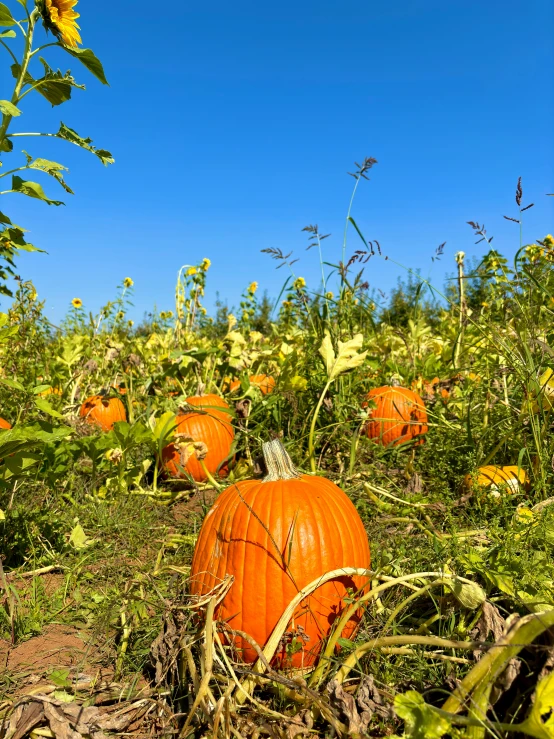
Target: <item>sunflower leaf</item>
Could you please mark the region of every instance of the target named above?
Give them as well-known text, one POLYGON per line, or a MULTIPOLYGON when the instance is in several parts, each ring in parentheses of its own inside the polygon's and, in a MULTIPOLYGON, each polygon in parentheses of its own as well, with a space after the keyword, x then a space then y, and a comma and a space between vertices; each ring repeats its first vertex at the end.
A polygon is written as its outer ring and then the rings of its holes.
POLYGON ((60 43, 60 46, 65 49, 65 51, 78 60, 100 81, 107 86, 108 84, 102 64, 91 49, 77 48, 73 48, 60 43))
POLYGON ((63 178, 62 171, 68 171, 67 167, 55 162, 41 158, 33 159, 27 152, 23 151, 27 159, 27 166, 29 169, 33 169, 44 172, 54 178, 63 188, 68 194, 74 194, 63 178))
POLYGON ((58 201, 49 199, 44 192, 42 186, 38 183, 30 181, 25 181, 21 178, 14 175, 12 178, 12 192, 18 192, 32 198, 44 201, 49 205, 64 205, 63 201, 58 201))
POLYGON ((8 30, 1 33, 0 34, 0 38, 15 38, 16 36, 16 32, 12 30, 8 30))
POLYGON ((61 122, 59 131, 54 135, 57 137, 70 142, 96 155, 101 160, 104 165, 114 163, 114 159, 109 151, 101 149, 98 149, 92 145, 92 139, 81 137, 78 133, 61 122))
POLYGON ((54 71, 41 56, 40 61, 44 67, 44 76, 35 81, 36 90, 54 106, 59 105, 67 101, 71 98, 71 92, 72 88, 86 90, 85 85, 78 84, 68 70, 64 75, 60 70, 54 71))
POLYGON ((15 25, 15 21, 8 7, 4 4, 0 2, 0 26, 11 26, 15 25))
POLYGON ((0 110, 3 114, 8 115, 14 117, 21 115, 21 112, 14 104, 7 100, 0 100, 0 110))

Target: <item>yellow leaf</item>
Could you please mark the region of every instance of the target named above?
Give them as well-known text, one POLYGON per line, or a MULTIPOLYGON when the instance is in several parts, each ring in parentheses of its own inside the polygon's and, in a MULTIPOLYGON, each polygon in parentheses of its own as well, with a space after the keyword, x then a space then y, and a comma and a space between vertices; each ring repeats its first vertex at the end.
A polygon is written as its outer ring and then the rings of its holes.
POLYGON ((336 355, 329 334, 326 330, 323 341, 320 347, 319 352, 323 359, 326 367, 328 379, 333 380, 342 374, 361 365, 367 356, 367 351, 362 353, 357 352, 362 347, 363 341, 363 336, 361 333, 357 334, 350 340, 346 342, 338 341, 338 350, 336 355))

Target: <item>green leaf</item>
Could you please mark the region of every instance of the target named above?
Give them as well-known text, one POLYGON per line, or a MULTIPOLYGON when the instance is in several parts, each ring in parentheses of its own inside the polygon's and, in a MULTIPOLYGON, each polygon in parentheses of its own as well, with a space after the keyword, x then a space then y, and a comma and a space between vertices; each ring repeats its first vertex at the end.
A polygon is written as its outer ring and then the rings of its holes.
POLYGON ((61 414, 51 406, 49 402, 44 398, 35 398, 34 402, 36 407, 40 410, 55 418, 63 418, 62 414, 61 414))
POLYGON ((51 384, 40 384, 42 385, 35 386, 32 391, 34 395, 38 395, 43 392, 51 388, 51 384))
POLYGON ((16 117, 21 115, 21 111, 13 104, 7 100, 0 100, 0 112, 5 115, 16 117))
POLYGON ((0 38, 15 38, 16 36, 16 32, 12 30, 8 30, 1 33, 0 34, 0 38))
POLYGON ((540 737, 546 739, 554 739, 554 672, 552 672, 539 682, 536 689, 534 702, 530 714, 520 728, 526 733, 525 728, 530 729, 529 734, 535 737, 540 737))
POLYGON ((97 542, 97 539, 92 539, 87 536, 84 531, 81 525, 77 523, 72 530, 69 538, 69 542, 75 549, 79 550, 84 549, 92 545, 97 542))
POLYGON ((26 392, 25 388, 22 384, 15 380, 7 378, 0 377, 0 383, 1 383, 13 389, 20 390, 18 391, 26 392))
POLYGON ((165 411, 157 420, 154 415, 150 417, 149 424, 154 437, 158 443, 162 445, 172 436, 177 424, 175 414, 169 411, 165 411))
POLYGON ((33 169, 44 172, 55 179, 62 186, 64 190, 70 194, 74 194, 63 178, 62 171, 68 171, 67 167, 55 162, 41 158, 34 159, 25 151, 23 151, 27 159, 27 166, 29 169, 33 169))
POLYGON ((81 137, 78 133, 61 122, 59 131, 55 135, 60 138, 70 142, 96 155, 101 160, 104 165, 114 163, 114 159, 109 151, 95 148, 92 144, 92 139, 81 137))
POLYGON ((103 67, 101 63, 92 50, 81 48, 74 48, 61 44, 60 45, 64 48, 66 52, 77 59, 100 81, 104 84, 108 85, 107 79, 106 79, 103 67))
POLYGON ((49 205, 64 205, 63 201, 58 201, 49 199, 44 192, 40 184, 30 181, 25 181, 18 176, 14 175, 12 177, 12 192, 18 192, 32 198, 40 200, 47 203, 49 205))
POLYGON ((9 456, 4 459, 4 466, 3 475, 4 479, 9 479, 13 477, 23 475, 26 471, 40 463, 43 459, 42 454, 35 452, 20 449, 16 452, 12 452, 9 456))
POLYGON ((69 71, 64 74, 59 70, 55 72, 42 57, 40 59, 45 71, 43 77, 33 81, 29 74, 25 79, 25 84, 35 85, 35 89, 54 106, 60 105, 70 99, 72 88, 84 90, 85 86, 77 83, 69 71))
POLYGON ((12 336, 17 334, 19 330, 19 326, 12 326, 0 329, 0 343, 2 343, 12 336))
POLYGON ((15 25, 15 21, 8 7, 4 4, 0 2, 0 26, 11 26, 15 25))
POLYGON ((50 682, 59 687, 71 687, 71 682, 69 679, 70 669, 55 669, 46 677, 50 682))
POLYGON ((396 713, 405 723, 405 736, 411 739, 439 739, 452 728, 449 720, 439 715, 429 706, 425 702, 423 696, 416 691, 410 690, 403 694, 396 695, 394 703, 394 709, 396 713))

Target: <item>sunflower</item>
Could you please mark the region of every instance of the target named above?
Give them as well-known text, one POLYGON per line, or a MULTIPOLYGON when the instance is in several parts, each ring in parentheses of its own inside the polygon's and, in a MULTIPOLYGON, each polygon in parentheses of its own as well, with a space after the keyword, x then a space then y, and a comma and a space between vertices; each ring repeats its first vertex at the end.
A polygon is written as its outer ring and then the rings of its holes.
POLYGON ((45 27, 67 46, 75 48, 81 43, 81 39, 76 21, 79 16, 73 9, 79 0, 42 0, 39 4, 45 27))
POLYGON ((130 288, 134 285, 134 281, 131 278, 127 277, 126 277, 123 282, 125 288, 130 288))
POLYGON ((71 300, 73 307, 77 309, 81 308, 83 304, 82 300, 79 298, 75 298, 71 300))

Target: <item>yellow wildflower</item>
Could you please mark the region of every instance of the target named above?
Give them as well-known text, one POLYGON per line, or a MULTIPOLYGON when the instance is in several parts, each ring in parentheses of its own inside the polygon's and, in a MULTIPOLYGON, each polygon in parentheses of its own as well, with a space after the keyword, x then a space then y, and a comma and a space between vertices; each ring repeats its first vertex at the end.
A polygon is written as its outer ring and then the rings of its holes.
POLYGON ((71 301, 73 306, 73 307, 77 309, 82 307, 83 303, 81 299, 77 298, 75 298, 71 301))
POLYGON ((299 277, 294 281, 293 285, 294 289, 299 290, 300 290, 305 287, 306 283, 305 279, 303 277, 299 277))
POLYGON ((123 311, 119 311, 116 315, 116 320, 120 320, 124 318, 125 313, 123 311))
POLYGON ((187 270, 186 275, 188 276, 192 276, 196 274, 197 272, 197 271, 196 267, 191 267, 187 270))
POLYGON ((129 288, 133 286, 134 285, 134 281, 131 278, 127 277, 126 277, 123 282, 125 288, 129 288))
POLYGON ((546 246, 550 248, 554 247, 554 237, 549 234, 544 238, 544 242, 546 246))
POLYGON ((199 311, 201 315, 206 315, 207 313, 207 312, 206 308, 202 307, 200 307, 199 311))
POLYGON ((329 291, 325 293, 325 298, 328 300, 332 300, 334 296, 333 292, 329 291))
POLYGON ((255 281, 251 283, 248 289, 248 292, 253 295, 254 295, 258 288, 258 282, 255 281))
POLYGON ((66 45, 75 48, 81 43, 81 39, 76 21, 80 16, 73 9, 79 0, 44 0, 41 4, 41 14, 46 28, 54 33, 54 35, 66 45))
POLYGON ((210 268, 211 264, 211 260, 207 258, 204 258, 200 266, 200 267, 203 271, 207 271, 210 268))
POLYGON ((129 328, 130 328, 134 326, 134 321, 132 320, 128 320, 127 324, 129 328))

